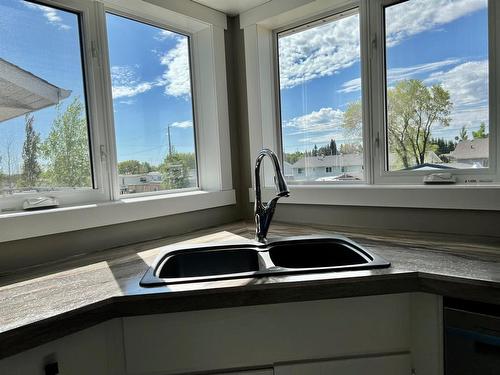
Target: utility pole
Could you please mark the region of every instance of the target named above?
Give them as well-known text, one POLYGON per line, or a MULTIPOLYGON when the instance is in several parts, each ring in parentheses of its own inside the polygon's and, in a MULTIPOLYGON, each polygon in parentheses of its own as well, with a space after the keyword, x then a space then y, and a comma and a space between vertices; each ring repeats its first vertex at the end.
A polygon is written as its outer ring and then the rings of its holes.
POLYGON ((173 155, 172 154, 172 149, 171 140, 170 129, 170 125, 168 125, 167 130, 168 136, 168 140, 169 156, 173 155))

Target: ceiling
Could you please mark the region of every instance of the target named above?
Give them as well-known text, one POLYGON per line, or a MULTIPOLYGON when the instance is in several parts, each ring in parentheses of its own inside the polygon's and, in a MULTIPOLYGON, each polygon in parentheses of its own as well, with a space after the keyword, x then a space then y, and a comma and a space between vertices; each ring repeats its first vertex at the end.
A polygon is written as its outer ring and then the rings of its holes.
POLYGON ((240 14, 248 10, 268 2, 272 0, 191 0, 193 1, 206 6, 225 13, 231 15, 235 15, 240 14))

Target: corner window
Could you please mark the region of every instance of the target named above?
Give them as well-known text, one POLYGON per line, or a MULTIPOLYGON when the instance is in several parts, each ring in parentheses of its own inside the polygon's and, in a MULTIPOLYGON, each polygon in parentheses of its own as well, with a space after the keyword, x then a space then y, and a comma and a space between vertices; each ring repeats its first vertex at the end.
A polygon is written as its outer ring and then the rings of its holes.
POLYGON ((0 199, 28 196, 30 194, 53 194, 62 191, 91 190, 94 186, 91 158, 88 115, 82 51, 83 47, 81 38, 80 15, 73 12, 29 1, 5 0, 0 3, 0 199))
POLYGON ((387 171, 449 171, 464 169, 482 169, 490 166, 489 57, 488 0, 462 1, 409 0, 384 7, 386 96, 385 161, 387 171))
POLYGON ((113 14, 106 14, 111 75, 120 194, 143 193, 198 187, 191 82, 189 37, 181 34, 113 14))
POLYGON ((361 87, 360 24, 358 10, 354 9, 295 28, 278 32, 278 60, 282 148, 284 163, 288 163, 297 174, 287 177, 289 183, 319 183, 344 181, 346 177, 343 170, 350 169, 349 181, 364 181, 361 87))

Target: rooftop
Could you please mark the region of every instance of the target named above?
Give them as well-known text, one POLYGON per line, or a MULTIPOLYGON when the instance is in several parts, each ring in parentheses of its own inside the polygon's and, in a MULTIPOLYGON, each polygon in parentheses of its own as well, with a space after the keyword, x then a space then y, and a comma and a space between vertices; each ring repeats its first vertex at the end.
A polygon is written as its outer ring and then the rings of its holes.
POLYGON ((461 141, 458 143, 454 151, 447 155, 454 159, 460 160, 469 159, 489 159, 489 138, 480 138, 482 139, 477 139, 461 141))

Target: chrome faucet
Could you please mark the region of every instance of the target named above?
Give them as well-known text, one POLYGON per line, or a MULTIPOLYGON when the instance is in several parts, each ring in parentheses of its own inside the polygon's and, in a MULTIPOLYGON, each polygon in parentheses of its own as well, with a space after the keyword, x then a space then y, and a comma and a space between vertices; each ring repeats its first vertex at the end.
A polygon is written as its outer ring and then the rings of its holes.
POLYGON ((268 239, 266 239, 268 231, 276 206, 278 200, 282 197, 289 197, 289 191, 281 169, 279 161, 275 153, 268 149, 262 149, 257 156, 255 167, 255 212, 256 234, 256 240, 262 243, 266 243, 268 239), (270 158, 273 164, 275 172, 275 176, 274 179, 277 191, 277 195, 266 204, 262 204, 262 198, 260 176, 260 167, 262 160, 266 155, 270 158))

